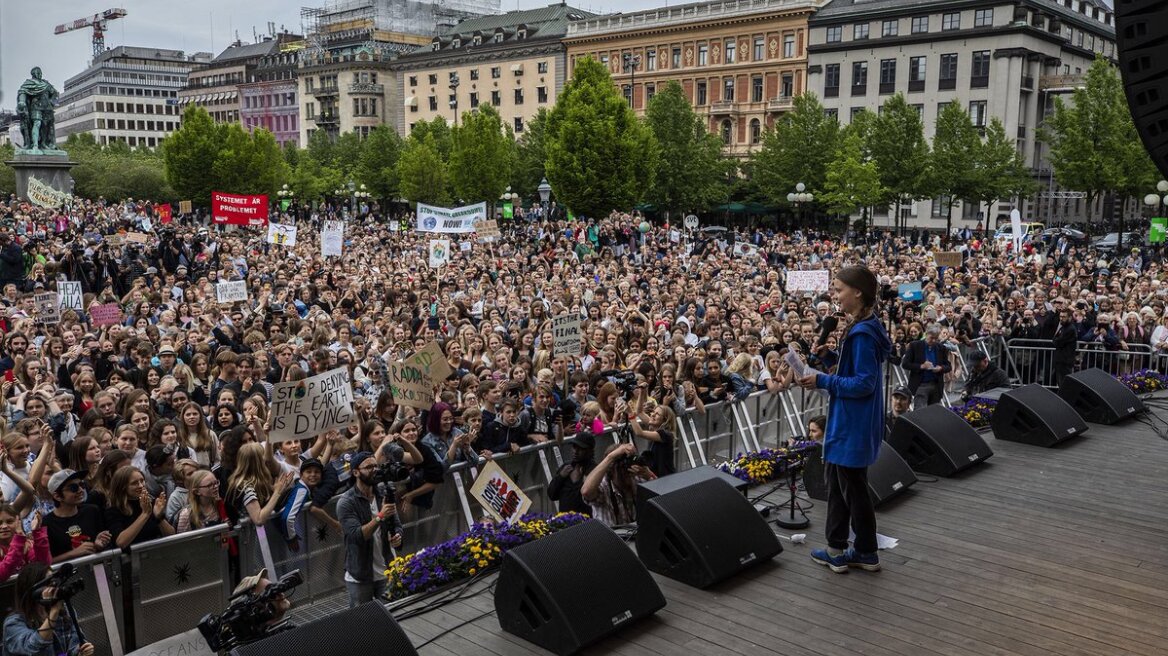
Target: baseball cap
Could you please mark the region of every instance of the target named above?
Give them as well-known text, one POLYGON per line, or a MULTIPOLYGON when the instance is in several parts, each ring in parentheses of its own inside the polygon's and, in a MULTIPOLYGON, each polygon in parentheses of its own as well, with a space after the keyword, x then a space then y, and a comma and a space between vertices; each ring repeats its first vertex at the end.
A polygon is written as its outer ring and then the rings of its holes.
POLYGON ((319 468, 323 473, 324 466, 321 461, 315 458, 308 458, 303 461, 300 467, 300 472, 303 473, 307 468, 314 467, 319 468))
POLYGON ((363 462, 366 460, 374 457, 373 453, 366 451, 362 451, 354 454, 350 460, 350 471, 354 472, 359 469, 363 462))
POLYGON ((267 578, 267 572, 266 568, 261 568, 257 574, 242 578, 240 582, 234 590, 231 596, 233 597, 252 592, 261 579, 267 578))
POLYGON ((47 488, 51 494, 57 493, 65 484, 71 480, 80 480, 85 478, 85 472, 81 472, 70 469, 63 469, 52 475, 48 483, 47 488))
POLYGON ((900 385, 895 388, 892 393, 893 396, 901 396, 905 398, 912 399, 912 395, 908 387, 904 385, 900 385))

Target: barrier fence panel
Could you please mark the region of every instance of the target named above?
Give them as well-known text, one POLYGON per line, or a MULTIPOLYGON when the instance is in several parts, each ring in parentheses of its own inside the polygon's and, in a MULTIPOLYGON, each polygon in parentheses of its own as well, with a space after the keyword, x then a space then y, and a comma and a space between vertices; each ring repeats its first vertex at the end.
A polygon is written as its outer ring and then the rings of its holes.
MULTIPOLYGON (((1010 367, 1009 373, 1012 381, 1020 385, 1037 383, 1053 389, 1057 387, 1053 364, 1054 348, 1051 340, 1033 339, 1013 339, 1006 342, 1007 356, 1010 367)), ((1075 370, 1098 368, 1114 376, 1154 367, 1158 364, 1158 358, 1150 346, 1143 344, 1129 344, 1127 349, 1106 349, 1103 344, 1094 342, 1079 342, 1077 346, 1075 370)))
POLYGON ((225 607, 230 589, 229 554, 225 539, 228 533, 227 527, 219 525, 163 538, 131 547, 130 559, 132 603, 135 644, 144 646, 192 629, 207 612, 218 612, 225 607))

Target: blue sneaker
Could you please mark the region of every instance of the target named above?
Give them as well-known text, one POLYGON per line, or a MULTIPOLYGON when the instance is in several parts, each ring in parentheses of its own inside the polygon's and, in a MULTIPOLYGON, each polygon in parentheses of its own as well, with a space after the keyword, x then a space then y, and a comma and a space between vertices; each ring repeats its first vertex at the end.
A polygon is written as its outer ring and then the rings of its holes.
POLYGON ((819 564, 827 566, 835 573, 846 573, 849 568, 849 562, 846 557, 848 552, 844 552, 834 555, 827 549, 823 548, 812 549, 810 554, 813 561, 819 564))
POLYGON ((847 567, 857 567, 866 571, 878 572, 881 568, 878 554, 876 552, 868 553, 862 553, 856 552, 854 548, 850 548, 841 556, 845 562, 847 567))

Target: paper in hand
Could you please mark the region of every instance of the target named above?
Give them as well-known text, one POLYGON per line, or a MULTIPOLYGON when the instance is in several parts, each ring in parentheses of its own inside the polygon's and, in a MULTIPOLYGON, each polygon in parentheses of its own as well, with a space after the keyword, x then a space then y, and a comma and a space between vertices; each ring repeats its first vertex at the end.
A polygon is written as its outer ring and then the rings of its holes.
POLYGON ((820 372, 808 366, 797 353, 789 349, 784 356, 793 373, 798 380, 812 374, 819 374, 820 372))

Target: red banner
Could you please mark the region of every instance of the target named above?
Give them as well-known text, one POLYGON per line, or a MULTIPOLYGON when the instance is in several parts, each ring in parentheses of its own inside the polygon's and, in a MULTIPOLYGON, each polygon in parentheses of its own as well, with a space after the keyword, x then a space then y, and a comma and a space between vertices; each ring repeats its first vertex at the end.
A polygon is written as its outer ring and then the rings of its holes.
POLYGON ((173 217, 172 214, 172 206, 168 203, 155 205, 154 209, 159 219, 162 224, 167 224, 171 223, 173 217))
POLYGON ((217 224, 226 224, 250 226, 265 226, 268 221, 268 197, 264 195, 236 195, 219 192, 212 192, 212 213, 213 221, 217 224))

